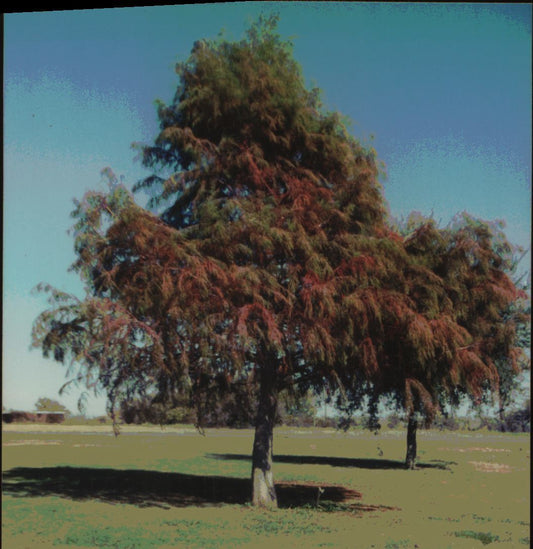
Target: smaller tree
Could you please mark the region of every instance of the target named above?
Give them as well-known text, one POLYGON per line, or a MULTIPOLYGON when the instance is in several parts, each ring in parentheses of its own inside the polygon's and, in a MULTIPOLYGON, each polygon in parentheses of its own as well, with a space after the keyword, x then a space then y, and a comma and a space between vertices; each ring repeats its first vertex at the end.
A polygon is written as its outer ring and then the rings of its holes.
MULTIPOLYGON (((397 251, 395 255, 396 270, 402 291, 391 294, 381 302, 374 317, 378 320, 370 336, 373 361, 378 365, 369 379, 352 374, 347 381, 348 409, 368 405, 369 416, 368 427, 374 430, 380 428, 377 416, 378 404, 381 397, 385 398, 399 409, 405 410, 408 424, 406 462, 407 468, 414 468, 417 449, 416 436, 419 421, 423 419, 427 425, 431 423, 439 406, 440 394, 450 394, 471 366, 470 356, 463 356, 460 350, 471 343, 469 333, 456 322, 446 286, 437 269, 439 256, 446 246, 445 238, 432 222, 427 222, 414 230, 407 224, 406 236, 398 233, 395 239, 397 251)), ((370 354, 368 349, 364 345, 359 356, 363 359, 370 354)))
POLYGON ((63 405, 57 401, 51 399, 46 397, 42 397, 37 400, 35 405, 35 409, 40 412, 62 412, 66 414, 70 413, 68 409, 63 405))
MULTIPOLYGON (((500 400, 509 393, 520 370, 520 330, 530 320, 523 301, 527 296, 510 278, 513 248, 506 239, 500 223, 486 223, 465 214, 456 217, 448 227, 440 229, 433 220, 415 213, 397 229, 402 238, 404 253, 396 253, 396 261, 400 262, 405 298, 379 304, 379 321, 370 337, 375 362, 380 364, 369 380, 353 369, 344 380, 348 397, 344 410, 350 412, 368 405, 370 418, 368 427, 378 429, 377 407, 380 397, 386 397, 407 414, 407 440, 406 467, 414 468, 417 451, 416 436, 419 420, 429 426, 444 403, 455 407, 464 395, 475 403, 499 394, 500 400)), ((363 351, 357 359, 365 360, 363 351)))
MULTIPOLYGON (((428 362, 427 367, 432 374, 435 391, 434 408, 446 402, 455 407, 463 396, 470 398, 475 405, 497 396, 501 404, 512 391, 522 369, 527 366, 522 348, 525 344, 521 333, 529 322, 526 292, 513 282, 513 274, 516 270, 518 248, 509 243, 503 231, 503 221, 487 222, 463 213, 454 218, 448 227, 439 230, 433 222, 418 221, 419 225, 406 240, 408 252, 442 281, 443 299, 435 312, 435 322, 440 323, 446 316, 452 321, 460 337, 454 339, 428 362)), ((409 417, 407 461, 413 465, 416 452, 416 422, 409 417), (409 450, 410 445, 414 446, 414 452, 409 450)), ((424 306, 425 297, 419 304, 424 306)))

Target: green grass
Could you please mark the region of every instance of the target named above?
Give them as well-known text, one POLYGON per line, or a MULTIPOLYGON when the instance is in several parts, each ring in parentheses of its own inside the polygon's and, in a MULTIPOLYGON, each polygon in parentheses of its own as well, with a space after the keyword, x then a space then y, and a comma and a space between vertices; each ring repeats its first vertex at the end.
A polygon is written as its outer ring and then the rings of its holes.
POLYGON ((529 435, 424 431, 419 434, 420 469, 406 472, 401 466, 405 450, 405 432, 388 430, 376 436, 362 431, 345 433, 322 429, 277 429, 275 435, 275 472, 281 508, 272 512, 253 508, 249 503, 250 453, 254 434, 249 430, 209 430, 203 437, 190 428, 125 428, 117 439, 106 425, 75 432, 75 427, 4 426, 3 449, 2 548, 11 549, 58 547, 115 548, 291 548, 295 547, 386 548, 426 548, 525 547, 529 545, 530 476, 529 435), (325 491, 319 496, 317 482, 325 491))
POLYGON ((455 536, 463 538, 467 538, 479 540, 483 545, 487 545, 495 541, 499 541, 499 536, 488 533, 480 532, 475 532, 469 530, 465 531, 454 532, 455 536))

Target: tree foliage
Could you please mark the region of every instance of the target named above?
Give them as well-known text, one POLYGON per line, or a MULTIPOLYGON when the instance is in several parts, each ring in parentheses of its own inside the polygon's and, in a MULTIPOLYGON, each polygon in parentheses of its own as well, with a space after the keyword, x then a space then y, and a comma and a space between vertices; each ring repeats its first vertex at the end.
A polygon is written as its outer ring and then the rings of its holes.
POLYGON ((34 408, 38 411, 51 412, 62 412, 69 413, 68 409, 60 403, 55 400, 45 397, 40 397, 37 401, 34 408))
MULTIPOLYGON (((370 374, 376 365, 369 342, 359 342, 358 326, 375 313, 379 287, 395 278, 388 268, 392 263, 376 157, 349 135, 338 114, 323 111, 317 90, 307 91, 299 66, 292 58, 291 45, 275 34, 276 17, 253 24, 242 42, 197 41, 188 60, 176 66, 180 84, 171 105, 159 104, 160 132, 153 145, 140 147, 143 163, 156 172, 135 187, 151 191, 153 212, 140 207, 109 170, 109 193, 90 192, 76 205, 74 234, 77 260, 72 267, 86 283, 87 294, 83 301, 50 288, 52 308, 40 316, 34 328, 34 343, 59 361, 70 360, 72 380, 106 390, 112 415, 118 402, 146 396, 164 401, 179 393, 188 393, 202 411, 201 399, 218 397, 213 387, 229 387, 247 381, 259 387, 254 464, 271 483, 267 499, 276 502, 271 479, 272 434, 279 391, 298 384, 304 391, 314 384, 335 383, 348 345, 364 345, 363 370, 370 374)), ((390 299, 401 295, 402 287, 388 289, 390 299)))
MULTIPOLYGON (((528 294, 512 280, 520 251, 506 240, 502 222, 485 222, 464 214, 459 215, 444 229, 439 228, 434 221, 414 213, 398 231, 402 236, 407 260, 403 267, 411 309, 403 315, 404 323, 382 334, 378 373, 367 383, 357 379, 351 384, 347 412, 366 403, 369 407, 372 427, 377 427, 377 401, 383 396, 390 398, 408 414, 410 428, 416 431, 415 415, 421 414, 429 425, 443 404, 457 405, 462 395, 467 395, 476 405, 496 394, 500 401, 510 394, 522 369, 529 366, 523 349, 527 344, 525 335, 529 324, 528 294)), ((415 448, 416 442, 412 433, 410 437, 415 448)))

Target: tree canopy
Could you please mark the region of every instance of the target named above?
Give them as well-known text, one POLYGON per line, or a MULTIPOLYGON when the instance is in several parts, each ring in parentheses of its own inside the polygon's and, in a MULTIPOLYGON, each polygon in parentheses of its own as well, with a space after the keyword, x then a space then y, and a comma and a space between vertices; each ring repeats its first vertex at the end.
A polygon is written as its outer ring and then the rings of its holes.
POLYGON ((68 409, 60 403, 55 400, 45 397, 40 397, 37 401, 34 408, 38 411, 51 412, 62 412, 69 413, 68 409))

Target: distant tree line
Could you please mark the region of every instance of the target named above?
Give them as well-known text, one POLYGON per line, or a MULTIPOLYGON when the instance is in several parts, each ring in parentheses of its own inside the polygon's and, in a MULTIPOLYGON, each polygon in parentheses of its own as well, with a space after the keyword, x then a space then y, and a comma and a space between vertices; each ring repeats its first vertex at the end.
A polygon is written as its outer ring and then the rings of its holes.
MULTIPOLYGON (((254 391, 249 388, 239 387, 229 392, 225 392, 215 399, 207 399, 196 403, 187 398, 177 399, 170 405, 148 399, 138 399, 121 402, 119 415, 121 420, 127 424, 142 424, 146 423, 166 425, 181 424, 196 424, 199 416, 198 410, 194 407, 201 405, 202 428, 226 427, 235 428, 250 428, 255 426, 255 398, 254 391)), ((306 395, 295 398, 285 392, 280 395, 280 401, 277 410, 276 424, 299 427, 320 426, 337 427, 337 420, 332 417, 327 418, 318 417, 316 405, 311 395, 306 395)))
MULTIPOLYGON (((373 430, 384 428, 391 429, 404 429, 408 426, 405 414, 394 412, 384 412, 382 416, 373 418, 367 414, 361 414, 348 418, 340 418, 336 415, 319 413, 320 403, 309 394, 296 401, 282 396, 278 407, 276 424, 297 427, 328 427, 338 429, 359 428, 373 430)), ((522 407, 508 411, 501 415, 484 415, 480 413, 461 417, 456 415, 437 413, 430 426, 436 430, 458 431, 471 431, 485 428, 492 431, 509 432, 530 432, 531 415, 529 398, 522 407)), ((137 399, 130 402, 123 402, 120 407, 119 418, 126 424, 150 424, 159 425, 196 424, 197 414, 193 406, 189 401, 175 402, 174 406, 168 407, 160 403, 137 399)), ((253 400, 244 401, 235 398, 232 392, 214 403, 211 410, 204 415, 203 427, 208 428, 226 427, 233 428, 253 428, 255 423, 255 409, 253 400)))

